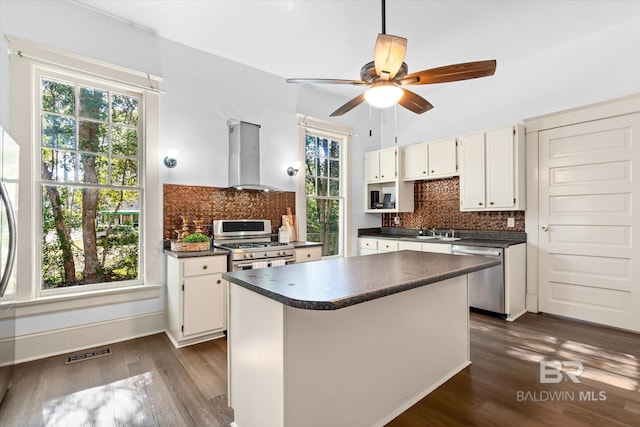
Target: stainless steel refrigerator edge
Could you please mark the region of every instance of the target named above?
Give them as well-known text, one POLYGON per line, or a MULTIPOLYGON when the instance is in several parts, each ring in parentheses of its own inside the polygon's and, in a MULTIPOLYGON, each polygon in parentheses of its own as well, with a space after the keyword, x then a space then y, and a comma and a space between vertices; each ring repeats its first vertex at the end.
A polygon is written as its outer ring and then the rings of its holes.
POLYGON ((17 207, 18 185, 19 148, 16 142, 0 127, 0 240, 0 394, 0 403, 11 385, 15 360, 15 311, 16 277, 14 265, 17 241, 17 234, 16 213, 13 207, 17 207))

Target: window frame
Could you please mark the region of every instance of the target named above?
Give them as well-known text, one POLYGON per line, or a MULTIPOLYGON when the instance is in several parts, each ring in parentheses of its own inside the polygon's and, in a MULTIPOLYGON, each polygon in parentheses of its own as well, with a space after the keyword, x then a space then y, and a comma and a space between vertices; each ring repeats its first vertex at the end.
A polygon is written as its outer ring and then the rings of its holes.
MULTIPOLYGON (((32 110, 32 118, 35 130, 33 140, 34 199, 33 203, 34 211, 33 215, 36 228, 33 238, 36 249, 36 272, 42 271, 42 237, 36 230, 42 230, 42 191, 47 181, 42 179, 41 159, 42 141, 42 115, 47 113, 41 109, 42 89, 42 79, 46 78, 78 87, 83 87, 97 89, 138 98, 139 102, 138 135, 138 145, 137 186, 123 187, 115 186, 111 183, 104 185, 94 185, 76 182, 53 181, 52 186, 79 189, 90 187, 104 189, 125 189, 139 192, 139 216, 143 225, 139 227, 138 248, 138 278, 114 282, 108 282, 44 289, 42 274, 37 273, 34 282, 36 297, 45 297, 64 294, 95 291, 140 285, 144 283, 145 257, 144 232, 145 206, 144 208, 146 150, 145 124, 143 119, 145 115, 145 94, 142 90, 112 83, 106 80, 85 76, 78 72, 72 72, 52 66, 34 65, 33 70, 33 93, 37 95, 38 103, 34 103, 32 110)), ((76 141, 76 147, 73 151, 78 154, 85 152, 79 149, 76 141)), ((75 107, 77 111, 79 99, 75 99, 75 107)), ((78 124, 76 122, 76 139, 78 138, 78 124)), ((110 170, 112 157, 109 153, 109 168, 110 170)))
MULTIPOLYGON (((352 133, 352 129, 346 126, 316 118, 298 114, 298 122, 299 162, 305 169, 305 151, 307 134, 340 141, 340 196, 336 199, 340 199, 339 223, 338 254, 329 256, 323 256, 323 259, 339 258, 349 256, 349 250, 352 237, 350 231, 351 220, 350 171, 349 167, 352 133)), ((296 210, 298 214, 299 237, 306 240, 307 222, 307 197, 305 186, 306 175, 306 171, 298 175, 297 201, 296 210)), ((333 200, 337 197, 325 197, 333 200)))
POLYGON ((161 86, 162 78, 152 74, 138 71, 17 37, 7 36, 10 59, 10 105, 11 109, 10 132, 20 146, 20 196, 18 213, 18 246, 16 268, 18 276, 16 302, 20 315, 33 315, 113 304, 160 298, 164 287, 164 265, 162 261, 162 242, 153 237, 162 233, 162 197, 160 175, 161 164, 159 127, 161 86), (141 271, 142 284, 93 290, 88 287, 70 287, 68 293, 46 296, 40 295, 40 272, 36 271, 37 257, 36 248, 33 243, 41 238, 41 227, 36 223, 33 213, 37 202, 42 196, 34 191, 38 187, 34 180, 34 136, 37 124, 33 120, 33 106, 40 102, 40 91, 33 92, 33 74, 36 66, 53 66, 67 72, 78 72, 91 78, 107 81, 111 85, 116 84, 144 91, 145 95, 143 103, 144 114, 139 119, 144 121, 145 161, 141 171, 145 184, 143 202, 145 210, 141 241, 145 263, 141 271))

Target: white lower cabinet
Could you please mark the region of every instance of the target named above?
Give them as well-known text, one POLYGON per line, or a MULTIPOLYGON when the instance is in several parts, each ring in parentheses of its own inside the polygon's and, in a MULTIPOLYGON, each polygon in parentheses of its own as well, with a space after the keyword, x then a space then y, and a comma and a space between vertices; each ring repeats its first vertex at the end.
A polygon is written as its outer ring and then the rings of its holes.
POLYGON ((442 243, 429 243, 417 242, 395 239, 359 238, 359 255, 365 255, 404 250, 410 250, 451 254, 451 245, 442 243))
POLYGON ((227 259, 225 255, 218 256, 196 257, 179 259, 167 255, 167 334, 174 346, 179 347, 196 343, 223 336, 226 329, 226 299, 228 283, 222 279, 222 273, 227 271, 227 259))
POLYGON ((422 243, 422 251, 427 252, 429 252, 451 254, 451 245, 449 244, 437 243, 422 243))
POLYGON ((300 263, 316 261, 320 260, 322 256, 322 246, 313 246, 311 247, 301 247, 295 249, 295 262, 300 263))

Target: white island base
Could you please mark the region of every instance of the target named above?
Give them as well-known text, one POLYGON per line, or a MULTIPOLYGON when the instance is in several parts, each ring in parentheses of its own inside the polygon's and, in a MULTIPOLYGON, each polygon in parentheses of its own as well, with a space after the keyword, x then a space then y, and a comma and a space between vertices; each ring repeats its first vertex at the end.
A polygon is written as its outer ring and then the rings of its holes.
POLYGON ((470 364, 469 343, 469 314, 466 275, 457 277, 336 310, 310 310, 293 308, 230 282, 229 339, 229 404, 234 410, 235 419, 231 425, 237 427, 358 427, 383 426, 470 364))

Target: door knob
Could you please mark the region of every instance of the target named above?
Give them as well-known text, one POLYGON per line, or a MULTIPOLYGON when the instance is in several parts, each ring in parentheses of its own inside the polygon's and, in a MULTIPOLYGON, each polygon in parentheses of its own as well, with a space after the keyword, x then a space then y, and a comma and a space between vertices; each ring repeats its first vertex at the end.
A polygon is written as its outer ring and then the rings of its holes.
POLYGON ((545 225, 541 227, 541 230, 545 232, 548 231, 548 226, 545 225))

